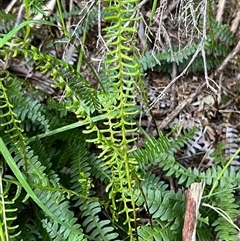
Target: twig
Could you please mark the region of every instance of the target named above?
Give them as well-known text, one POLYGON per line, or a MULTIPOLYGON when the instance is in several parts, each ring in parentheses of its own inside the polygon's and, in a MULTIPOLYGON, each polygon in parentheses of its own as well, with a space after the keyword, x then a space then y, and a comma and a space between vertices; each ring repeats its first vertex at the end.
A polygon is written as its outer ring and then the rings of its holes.
POLYGON ((240 39, 238 43, 236 46, 233 50, 225 59, 222 63, 217 69, 218 70, 216 70, 214 75, 216 76, 219 72, 223 71, 223 70, 227 65, 231 59, 232 59, 237 55, 240 50, 240 39))
POLYGON ((238 28, 240 21, 240 9, 239 9, 236 15, 236 16, 232 22, 232 23, 230 30, 233 31, 231 32, 235 34, 238 28))
POLYGON ((14 6, 17 2, 19 0, 12 0, 6 8, 5 11, 7 13, 9 13, 14 6))
MULTIPOLYGON (((175 109, 177 105, 177 100, 176 102, 177 96, 176 84, 175 82, 172 86, 171 97, 170 99, 171 103, 171 110, 174 110, 175 109)), ((176 62, 173 62, 172 73, 171 75, 172 79, 176 78, 177 74, 177 66, 176 62)))
MULTIPOLYGON (((23 18, 24 13, 25 9, 25 8, 24 4, 21 4, 21 5, 18 12, 17 18, 15 23, 15 27, 20 24, 23 18)), ((11 51, 9 53, 7 58, 5 62, 5 66, 4 68, 6 69, 11 65, 13 53, 12 48, 12 46, 10 47, 11 51)), ((13 43, 16 41, 13 39, 12 38, 11 43, 13 43)))
MULTIPOLYGON (((209 84, 209 80, 210 80, 216 84, 214 85, 218 85, 210 78, 209 77, 208 75, 207 64, 205 50, 204 46, 201 50, 203 62, 204 68, 204 72, 205 80, 207 84, 207 88, 208 87, 216 94, 217 94, 217 90, 216 90, 209 84)), ((203 33, 203 39, 206 40, 207 38, 207 32, 206 34, 207 26, 207 0, 204 1, 206 1, 204 7, 205 5, 204 11, 203 18, 204 16, 203 21, 203 30, 202 35, 203 33)))
POLYGON ((219 208, 209 205, 211 204, 204 203, 201 205, 212 209, 218 213, 220 215, 227 221, 239 232, 240 232, 240 228, 236 225, 227 213, 219 208))
POLYGON ((172 1, 168 7, 168 8, 163 15, 162 19, 165 20, 168 16, 176 7, 179 3, 179 0, 177 1, 172 1))
POLYGON ((218 6, 217 17, 216 15, 216 19, 220 24, 222 22, 223 14, 225 6, 226 0, 219 0, 218 6))

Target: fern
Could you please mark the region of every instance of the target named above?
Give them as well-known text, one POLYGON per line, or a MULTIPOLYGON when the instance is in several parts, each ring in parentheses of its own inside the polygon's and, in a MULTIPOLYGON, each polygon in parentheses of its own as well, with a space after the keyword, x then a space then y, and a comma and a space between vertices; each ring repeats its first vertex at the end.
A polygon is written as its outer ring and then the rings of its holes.
MULTIPOLYGON (((93 89, 87 81, 69 64, 65 62, 46 54, 40 53, 38 49, 26 43, 19 41, 21 42, 17 44, 19 48, 14 48, 14 55, 20 57, 18 58, 23 58, 23 56, 29 56, 30 61, 34 61, 38 69, 44 74, 49 73, 52 77, 53 81, 58 80, 54 87, 57 88, 64 89, 66 92, 66 97, 71 97, 73 101, 71 106, 68 107, 73 110, 74 110, 78 113, 83 113, 84 116, 86 112, 87 113, 91 113, 100 106, 97 96, 97 91, 93 89), (69 78, 72 81, 68 82, 69 78), (71 77, 74 76, 74 79, 71 77)), ((6 59, 8 55, 10 50, 5 49, 1 51, 4 55, 6 59)))
MULTIPOLYGON (((110 225, 109 225, 111 221, 107 219, 105 220, 100 220, 99 217, 101 210, 100 202, 95 198, 91 198, 91 182, 90 177, 91 173, 90 172, 91 168, 89 164, 89 160, 95 161, 95 157, 87 152, 86 145, 78 145, 78 154, 73 157, 72 165, 71 166, 72 170, 71 175, 71 181, 73 190, 77 193, 81 194, 84 198, 80 199, 78 198, 74 198, 76 202, 75 205, 76 207, 80 207, 81 215, 82 220, 83 218, 83 226, 85 229, 86 233, 88 233, 92 240, 106 240, 104 241, 112 240, 116 240, 118 235, 110 225)), ((78 144, 86 143, 81 140, 78 144)))
POLYGON ((0 33, 6 33, 10 31, 13 27, 14 26, 16 21, 16 17, 14 15, 5 13, 6 12, 1 10, 0 13, 0 33))
POLYGON ((35 100, 30 97, 24 97, 23 94, 24 92, 21 86, 21 80, 17 79, 12 76, 11 75, 11 80, 8 81, 5 86, 6 86, 7 91, 6 92, 9 98, 9 100, 13 105, 13 110, 17 117, 21 122, 20 126, 27 131, 29 131, 32 127, 35 131, 38 127, 41 131, 45 132, 49 130, 50 124, 49 126, 49 121, 46 117, 44 112, 45 112, 43 105, 40 104, 38 100, 35 100))
POLYGON ((104 9, 110 13, 104 20, 112 22, 112 26, 106 28, 107 33, 105 39, 116 38, 113 42, 109 43, 110 50, 107 54, 106 67, 106 71, 109 75, 109 80, 108 85, 112 93, 106 93, 100 97, 103 104, 102 112, 108 116, 108 120, 104 121, 104 127, 100 130, 92 121, 87 133, 97 132, 97 138, 89 140, 96 143, 101 150, 99 157, 104 160, 111 169, 112 173, 111 181, 106 188, 111 200, 113 211, 113 217, 117 222, 117 217, 116 213, 126 215, 125 222, 128 227, 128 233, 130 240, 134 239, 132 223, 136 219, 135 202, 132 191, 134 184, 132 173, 137 164, 134 159, 129 157, 129 151, 128 146, 135 140, 130 138, 126 138, 126 133, 131 133, 135 131, 133 117, 134 117, 137 111, 126 111, 126 107, 134 107, 133 101, 135 97, 134 94, 134 78, 140 76, 137 64, 129 65, 128 62, 133 59, 127 55, 130 49, 125 42, 126 36, 136 32, 135 27, 123 27, 126 21, 132 22, 130 25, 134 24, 135 19, 130 19, 131 14, 134 12, 134 6, 137 1, 131 1, 130 6, 128 1, 113 1, 116 3, 112 5, 111 1, 106 1, 110 4, 104 9), (117 210, 116 202, 123 202, 123 210, 117 210), (127 209, 128 205, 132 205, 132 210, 127 209), (120 138, 115 136, 120 134, 120 138), (117 194, 121 195, 117 199, 117 194), (114 72, 117 74, 110 75, 114 72), (111 114, 115 112, 117 114, 111 114))
POLYGON ((12 240, 19 235, 21 231, 17 231, 18 225, 14 224, 17 218, 17 212, 18 210, 15 205, 17 201, 16 201, 19 197, 21 193, 21 187, 19 186, 11 180, 8 181, 7 179, 3 180, 2 177, 2 172, 1 174, 0 183, 1 189, 0 187, 1 192, 0 207, 0 221, 1 219, 0 228, 1 232, 0 233, 1 240, 7 240, 11 239, 12 240), (13 196, 9 196, 9 190, 13 188, 13 185, 16 190, 13 196))
MULTIPOLYGON (((139 6, 138 1, 106 0, 103 5, 102 15, 106 23, 104 40, 107 44, 106 60, 100 77, 102 89, 96 90, 90 84, 73 66, 46 53, 23 40, 15 37, 5 44, 6 38, 1 43, 5 45, 0 50, 1 58, 8 59, 9 55, 19 61, 25 59, 44 75, 52 81, 53 87, 60 92, 61 101, 53 100, 52 95, 40 94, 27 84, 14 74, 5 69, 1 69, 0 84, 0 151, 7 163, 1 206, 6 208, 1 210, 1 216, 7 220, 7 228, 1 220, 1 228, 7 230, 12 240, 138 240, 180 240, 183 223, 185 197, 181 189, 175 192, 158 176, 152 172, 152 167, 160 170, 164 177, 173 179, 179 187, 186 188, 193 182, 204 181, 206 185, 204 201, 223 210, 234 220, 237 213, 236 199, 234 191, 240 184, 240 173, 233 168, 223 169, 224 160, 221 147, 212 155, 214 159, 222 160, 221 164, 201 172, 195 168, 186 168, 176 161, 175 155, 194 135, 196 128, 181 134, 175 139, 160 132, 158 138, 149 138, 143 147, 134 150, 136 126, 135 120, 138 109, 135 104, 136 84, 143 91, 145 86, 140 74, 151 67, 160 71, 169 71, 169 64, 176 61, 179 72, 187 65, 198 47, 199 41, 195 40, 190 46, 174 46, 160 53, 147 52, 141 59, 136 60, 135 42, 129 42, 129 38, 134 39, 136 32, 135 25, 139 18, 135 17, 139 6), (141 207, 146 209, 148 220, 147 225, 138 226, 138 211, 141 207), (213 195, 208 195, 212 186, 216 187, 213 195), (219 180, 219 173, 224 173, 219 180)), ((208 35, 205 44, 208 68, 213 68, 228 53, 233 41, 228 26, 216 23, 214 19, 208 19, 208 35)), ((219 240, 236 240, 236 230, 221 216, 205 207, 200 206, 197 230, 198 240, 209 240, 216 235, 219 240), (208 233, 202 234, 204 229, 209 229, 208 233)), ((80 17, 85 17, 83 24, 76 28, 71 41, 83 34, 97 23, 95 16, 98 10, 95 6, 88 13, 83 10, 80 17)), ((199 54, 188 71, 202 71, 202 58, 199 54)), ((37 14, 44 13, 39 4, 34 1, 26 9, 35 9, 37 14)), ((63 20, 76 15, 81 9, 77 7, 70 13, 64 12, 62 16, 63 20)), ((9 28, 4 26, 1 33, 7 33, 9 28)), ((234 150, 227 146, 226 149, 231 155, 234 150)), ((54 14, 50 21, 59 21, 54 14)))
MULTIPOLYGON (((39 199, 49 210, 52 213, 60 220, 65 222, 73 228, 74 232, 70 232, 67 228, 48 218, 42 219, 43 226, 48 232, 50 236, 54 240, 84 240, 83 235, 81 232, 80 225, 75 224, 76 220, 73 213, 69 210, 70 208, 69 201, 66 200, 64 192, 60 186, 56 184, 58 180, 56 174, 53 179, 49 180, 44 173, 45 167, 41 165, 37 157, 33 155, 33 151, 28 153, 29 165, 29 178, 34 183, 31 183, 37 187, 34 190, 35 194, 39 199), (50 187, 50 183, 52 183, 53 187, 50 187)), ((15 159, 17 163, 21 163, 21 158, 20 160, 18 155, 15 159)))
POLYGON ((178 240, 182 237, 178 235, 181 233, 184 211, 184 195, 180 192, 175 193, 173 192, 169 192, 163 184, 159 184, 148 182, 143 181, 141 184, 142 191, 140 193, 136 190, 134 195, 138 198, 136 203, 138 206, 142 206, 146 205, 148 211, 153 223, 157 223, 158 228, 153 224, 151 231, 148 226, 143 226, 140 228, 139 235, 142 238, 146 238, 145 234, 149 235, 146 240, 153 240, 153 237, 159 240, 178 240))
POLYGON ((6 70, 2 77, 1 75, 0 82, 0 107, 1 113, 0 111, 1 126, 5 128, 5 132, 11 139, 12 145, 14 145, 23 158, 25 163, 24 164, 25 170, 27 173, 27 147, 26 143, 25 138, 22 133, 24 131, 20 128, 19 123, 20 125, 20 120, 18 119, 16 114, 13 110, 13 106, 9 99, 7 92, 7 90, 4 84, 4 80, 15 78, 7 71, 6 70))
MULTIPOLYGON (((220 185, 219 188, 215 189, 215 192, 218 193, 213 199, 212 205, 216 207, 216 206, 221 210, 225 212, 231 219, 231 220, 235 220, 236 217, 238 213, 238 209, 239 207, 235 202, 233 191, 236 185, 234 183, 230 178, 226 179, 224 185, 220 185)), ((212 226, 214 226, 216 231, 218 240, 236 240, 237 238, 237 231, 229 221, 228 221, 223 217, 219 215, 219 217, 213 222, 212 226)))

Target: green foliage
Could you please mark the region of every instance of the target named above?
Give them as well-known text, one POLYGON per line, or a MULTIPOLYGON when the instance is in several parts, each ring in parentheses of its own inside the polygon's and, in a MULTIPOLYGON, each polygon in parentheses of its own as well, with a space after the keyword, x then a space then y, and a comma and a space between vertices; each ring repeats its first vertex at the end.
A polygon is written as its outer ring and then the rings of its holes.
POLYGON ((1 10, 0 13, 0 33, 6 33, 10 31, 13 27, 15 23, 16 19, 16 17, 14 15, 5 13, 6 12, 1 10))
MULTIPOLYGON (((19 61, 27 59, 39 71, 51 79, 53 88, 61 93, 61 101, 39 91, 15 74, 4 68, 0 69, 0 146, 1 160, 6 168, 3 174, 0 204, 0 232, 2 240, 9 236, 13 240, 106 240, 180 240, 185 210, 185 195, 181 188, 187 188, 194 182, 206 182, 203 201, 226 212, 231 219, 235 220, 238 210, 234 191, 240 186, 240 172, 231 167, 226 170, 220 164, 201 172, 195 168, 186 168, 176 161, 175 155, 194 135, 196 128, 184 133, 173 139, 159 132, 158 138, 149 138, 141 148, 135 148, 136 120, 138 109, 135 105, 136 91, 136 83, 142 90, 144 86, 141 72, 149 68, 160 68, 161 71, 170 70, 170 63, 177 62, 179 70, 183 70, 195 52, 199 43, 195 42, 189 47, 173 47, 173 55, 169 50, 158 54, 155 60, 148 51, 142 58, 142 63, 138 60, 134 40, 130 44, 129 39, 133 39, 137 31, 135 27, 138 17, 132 17, 138 9, 138 0, 105 0, 103 9, 106 25, 104 38, 108 48, 101 76, 101 88, 97 90, 71 65, 49 54, 44 53, 30 43, 13 35, 20 27, 16 28, 10 35, 4 35, 0 42, 4 46, 0 50, 2 62, 8 60, 9 56, 19 61), (143 207, 147 211, 148 223, 138 227, 138 210, 143 207), (168 178, 174 179, 180 188, 176 191, 169 189, 168 178), (164 175, 163 179, 151 170, 154 166, 164 175), (219 179, 219 172, 224 174, 219 179), (211 191, 216 182, 216 188, 211 191)), ((237 230, 218 213, 208 208, 200 206, 197 230, 198 240, 209 240, 213 237, 223 240, 236 240, 237 230)), ((209 67, 216 66, 216 60, 228 53, 232 40, 228 27, 213 21, 209 22, 212 27, 204 44, 209 67)), ((96 23, 94 18, 97 8, 93 7, 89 14, 87 24, 77 29, 76 38, 96 23)), ((202 70, 202 65, 197 65, 202 56, 197 56, 191 67, 193 72, 202 70)), ((220 145, 212 156, 224 163, 220 145)), ((32 1, 29 9, 35 9, 38 14, 43 4, 39 5, 32 1)), ((74 15, 78 8, 71 13, 64 13, 63 18, 74 15)), ((9 31, 7 27, 1 31, 5 34, 9 31)), ((30 22, 24 22, 23 27, 30 22)), ((53 17, 51 21, 57 20, 53 17)))

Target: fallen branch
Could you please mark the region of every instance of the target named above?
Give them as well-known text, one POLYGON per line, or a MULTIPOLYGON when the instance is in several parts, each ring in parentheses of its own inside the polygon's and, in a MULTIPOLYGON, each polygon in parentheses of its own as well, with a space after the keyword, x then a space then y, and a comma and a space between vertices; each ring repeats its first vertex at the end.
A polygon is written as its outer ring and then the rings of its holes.
POLYGON ((185 241, 195 241, 196 239, 196 229, 198 212, 203 192, 205 184, 206 183, 200 182, 202 183, 192 183, 188 191, 187 192, 186 205, 184 223, 182 234, 182 240, 185 241))

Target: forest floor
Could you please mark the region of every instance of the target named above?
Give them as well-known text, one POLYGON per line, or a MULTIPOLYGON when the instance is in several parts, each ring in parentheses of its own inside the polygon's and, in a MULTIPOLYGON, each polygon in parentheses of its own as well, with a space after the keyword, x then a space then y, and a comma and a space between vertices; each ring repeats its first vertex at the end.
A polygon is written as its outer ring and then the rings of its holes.
MULTIPOLYGON (((210 156, 219 142, 223 141, 226 146, 224 155, 228 158, 235 153, 239 146, 240 126, 239 122, 240 112, 240 50, 240 6, 238 1, 230 1, 225 5, 221 6, 221 0, 213 11, 217 21, 228 25, 234 37, 234 42, 229 52, 229 56, 226 55, 221 64, 209 70, 203 69, 195 73, 179 71, 176 63, 169 63, 170 74, 153 68, 148 68, 143 75, 149 101, 148 108, 141 100, 137 100, 143 108, 137 120, 139 125, 150 136, 157 136, 158 129, 167 134, 175 124, 180 126, 174 137, 183 131, 195 126, 199 127, 193 138, 177 156, 178 160, 186 166, 196 166, 200 168, 206 168, 214 163, 210 156)), ((138 42, 137 46, 139 51, 147 50, 153 53, 160 52, 174 44, 182 43, 187 46, 197 39, 197 35, 190 38, 190 33, 197 34, 193 31, 195 19, 204 15, 202 2, 197 5, 196 10, 187 15, 184 13, 191 10, 191 5, 184 1, 162 1, 165 3, 158 3, 150 25, 149 24, 153 6, 153 1, 142 1, 141 6, 142 19, 138 26, 138 42)), ((94 23, 88 29, 86 33, 86 40, 83 49, 85 56, 95 69, 97 73, 101 70, 100 65, 104 57, 104 42, 99 40, 99 25, 96 18, 94 23)), ((29 74, 29 66, 12 59, 9 69, 26 78, 39 89, 51 95, 56 95, 55 91, 51 89, 51 81, 48 76, 44 76, 36 70, 29 74)), ((41 40, 39 47, 45 52, 64 57, 71 50, 64 46, 58 46, 54 49, 44 49, 44 45, 47 45, 51 38, 50 35, 41 40)), ((96 86, 93 75, 85 63, 81 68, 81 73, 92 85, 96 86)), ((84 20, 87 15, 82 16, 72 16, 66 20, 66 27, 75 26, 84 20)), ((92 1, 71 1, 74 5, 91 10, 94 6, 92 1)), ((61 39, 64 33, 55 29, 53 33, 61 39)), ((11 12, 15 11, 3 0, 4 8, 11 12)), ((69 61, 76 62, 76 52, 73 51, 69 61)), ((144 138, 139 136, 137 145, 141 146, 144 138)), ((70 12, 70 4, 62 8, 70 12)), ((101 28, 105 27, 106 23, 102 19, 101 28)), ((237 158, 234 165, 240 165, 237 158)), ((39 41, 39 37, 35 38, 39 41)))

